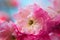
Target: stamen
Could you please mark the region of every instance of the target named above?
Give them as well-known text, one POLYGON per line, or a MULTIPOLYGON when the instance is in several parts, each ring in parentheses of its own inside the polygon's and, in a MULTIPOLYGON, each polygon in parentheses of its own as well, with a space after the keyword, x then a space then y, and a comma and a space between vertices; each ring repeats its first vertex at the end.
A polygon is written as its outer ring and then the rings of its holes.
POLYGON ((29 25, 32 25, 33 24, 33 20, 29 20, 29 25))

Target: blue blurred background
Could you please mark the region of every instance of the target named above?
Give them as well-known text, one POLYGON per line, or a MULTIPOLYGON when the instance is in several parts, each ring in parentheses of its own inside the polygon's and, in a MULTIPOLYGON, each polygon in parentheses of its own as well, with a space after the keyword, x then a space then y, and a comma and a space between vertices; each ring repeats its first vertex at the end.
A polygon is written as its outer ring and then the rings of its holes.
POLYGON ((13 19, 12 16, 12 15, 18 11, 20 11, 17 9, 22 8, 23 8, 27 6, 27 5, 31 5, 35 3, 37 3, 40 7, 45 8, 47 8, 50 4, 51 3, 47 0, 17 0, 19 4, 18 7, 10 7, 7 5, 5 3, 6 0, 0 0, 0 11, 2 11, 7 12, 12 19, 13 19))

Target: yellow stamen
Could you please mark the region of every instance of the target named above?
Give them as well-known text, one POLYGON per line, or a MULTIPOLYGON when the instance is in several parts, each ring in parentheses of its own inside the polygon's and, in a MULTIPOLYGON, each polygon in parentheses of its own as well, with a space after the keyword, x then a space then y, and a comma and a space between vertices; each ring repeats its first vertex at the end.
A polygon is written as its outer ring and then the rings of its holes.
POLYGON ((29 20, 29 23, 27 24, 32 25, 33 24, 33 20, 29 20))

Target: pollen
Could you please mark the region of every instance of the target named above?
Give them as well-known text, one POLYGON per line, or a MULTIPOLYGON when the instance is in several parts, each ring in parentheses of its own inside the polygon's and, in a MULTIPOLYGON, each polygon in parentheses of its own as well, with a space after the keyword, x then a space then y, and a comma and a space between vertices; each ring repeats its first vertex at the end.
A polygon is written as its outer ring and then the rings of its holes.
POLYGON ((29 20, 28 24, 31 25, 34 23, 33 20, 29 20))

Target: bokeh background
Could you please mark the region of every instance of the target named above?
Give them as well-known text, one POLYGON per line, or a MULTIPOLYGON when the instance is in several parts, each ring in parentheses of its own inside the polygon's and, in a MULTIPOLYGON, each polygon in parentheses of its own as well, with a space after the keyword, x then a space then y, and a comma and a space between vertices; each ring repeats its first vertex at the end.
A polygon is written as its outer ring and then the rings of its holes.
MULTIPOLYGON (((21 11, 18 9, 23 8, 24 8, 29 5, 38 4, 41 8, 45 9, 49 6, 51 5, 51 4, 49 0, 17 0, 15 1, 19 3, 18 4, 17 7, 9 6, 9 2, 8 1, 6 5, 6 1, 8 0, 0 0, 0 11, 8 12, 6 13, 12 18, 10 19, 14 19, 12 17, 12 15, 18 12, 19 11, 21 11), (8 4, 8 5, 7 6, 7 4, 8 4)), ((11 1, 12 1, 13 0, 11 0, 11 1)))

